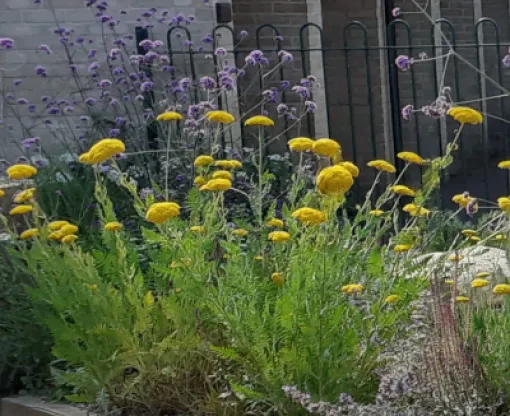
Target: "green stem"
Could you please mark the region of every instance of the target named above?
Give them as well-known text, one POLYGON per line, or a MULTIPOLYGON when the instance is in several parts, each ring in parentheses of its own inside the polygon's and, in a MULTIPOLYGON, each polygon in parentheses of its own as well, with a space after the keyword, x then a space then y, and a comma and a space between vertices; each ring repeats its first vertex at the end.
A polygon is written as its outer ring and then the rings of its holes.
POLYGON ((169 199, 169 175, 170 159, 170 155, 171 133, 171 125, 169 122, 168 126, 166 155, 166 162, 165 183, 165 193, 166 201, 170 200, 169 199))
POLYGON ((259 162, 258 171, 259 179, 258 177, 259 183, 259 224, 261 229, 263 226, 263 136, 263 127, 259 127, 259 162))

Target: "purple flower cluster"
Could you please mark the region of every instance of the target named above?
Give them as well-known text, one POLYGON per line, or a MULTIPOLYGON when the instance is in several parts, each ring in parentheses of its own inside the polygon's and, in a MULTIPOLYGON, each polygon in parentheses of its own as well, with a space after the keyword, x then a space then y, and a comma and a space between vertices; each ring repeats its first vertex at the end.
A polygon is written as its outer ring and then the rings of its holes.
POLYGON ((410 69, 413 62, 412 58, 408 58, 410 57, 406 55, 399 55, 395 60, 395 65, 400 69, 403 71, 406 71, 410 69))
POLYGON ((1 37, 0 40, 0 49, 13 49, 15 46, 15 42, 13 39, 6 37, 1 37))

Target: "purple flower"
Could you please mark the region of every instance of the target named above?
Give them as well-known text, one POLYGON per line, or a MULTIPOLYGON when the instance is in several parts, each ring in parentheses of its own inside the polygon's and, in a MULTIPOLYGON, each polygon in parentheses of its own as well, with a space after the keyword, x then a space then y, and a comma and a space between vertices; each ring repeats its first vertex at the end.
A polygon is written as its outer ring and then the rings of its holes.
POLYGON ((57 107, 50 107, 48 111, 48 114, 53 115, 61 115, 62 113, 61 109, 57 107))
POLYGON ((203 88, 207 90, 211 90, 216 88, 216 82, 213 78, 208 76, 205 76, 200 79, 200 84, 203 88))
POLYGON ((23 81, 21 79, 17 79, 13 81, 14 86, 18 86, 22 84, 23 81))
POLYGON ((311 93, 310 93, 309 89, 303 86, 294 86, 292 89, 292 91, 298 93, 303 99, 307 99, 311 97, 311 93))
POLYGON ((291 84, 290 81, 284 80, 280 82, 280 87, 282 90, 286 90, 290 88, 291 84))
POLYGON ((250 52, 250 53, 245 59, 246 64, 250 65, 254 65, 258 64, 263 63, 264 57, 264 55, 262 51, 258 50, 254 50, 250 52))
POLYGON ((198 119, 200 115, 201 107, 200 105, 190 105, 187 112, 188 116, 189 117, 193 119, 198 119))
POLYGON ((249 35, 248 31, 244 30, 243 29, 240 33, 240 37, 243 38, 247 37, 249 35))
POLYGON ((510 55, 505 55, 503 59, 502 60, 503 66, 506 68, 510 68, 510 55))
POLYGON ((85 100, 85 104, 89 106, 93 106, 95 105, 97 101, 94 98, 90 97, 85 100))
POLYGON ((42 102, 47 102, 49 99, 49 97, 47 96, 42 96, 41 99, 42 102))
POLYGON ((32 105, 34 104, 30 105, 29 104, 28 109, 31 113, 36 112, 36 105, 32 105))
POLYGON ((112 72, 113 75, 119 75, 124 73, 124 69, 120 67, 117 67, 113 69, 112 72))
POLYGON ((80 120, 83 122, 87 122, 89 121, 89 117, 84 115, 82 115, 81 117, 80 115, 80 120))
POLYGON ((34 0, 34 4, 42 4, 42 0, 34 0))
POLYGON ((110 137, 119 137, 120 135, 120 129, 114 128, 112 129, 110 129, 109 133, 110 137))
POLYGON ((180 174, 176 176, 176 181, 180 181, 179 182, 184 180, 185 178, 185 176, 181 174, 180 174))
POLYGON ((15 45, 15 41, 13 39, 5 37, 6 38, 0 38, 0 48, 9 49, 13 49, 15 45))
POLYGON ((102 15, 99 17, 99 21, 102 23, 106 23, 111 22, 113 21, 113 17, 109 15, 102 15))
POLYGON ((70 63, 69 68, 73 73, 77 71, 77 65, 73 64, 71 64, 70 63))
POLYGON ((183 89, 189 88, 189 85, 190 87, 192 81, 191 80, 190 78, 185 78, 187 77, 183 78, 179 81, 179 86, 183 89))
POLYGON ((65 112, 70 113, 74 111, 74 107, 69 105, 65 107, 64 110, 65 112))
POLYGON ((88 53, 88 59, 90 59, 94 58, 97 53, 97 50, 95 49, 90 49, 88 53))
POLYGON ((85 40, 84 37, 80 36, 76 38, 75 41, 78 44, 82 44, 84 41, 85 40))
POLYGON ((222 47, 218 47, 214 52, 216 56, 225 56, 227 55, 227 51, 226 49, 222 47))
POLYGON ((275 88, 273 87, 264 91, 263 91, 262 95, 266 98, 268 102, 272 103, 276 103, 279 101, 279 97, 278 90, 275 88))
POLYGON ((140 192, 140 198, 144 200, 148 198, 149 196, 154 195, 154 190, 150 188, 143 188, 140 192))
POLYGON ((413 105, 409 104, 402 108, 401 113, 404 120, 409 120, 412 116, 414 109, 413 105))
POLYGON ((311 101, 306 101, 304 102, 305 108, 305 112, 310 113, 315 113, 317 109, 317 105, 315 102, 311 101))
MULTIPOLYGON (((44 168, 49 163, 44 159, 35 159, 34 162, 37 168, 44 168)), ((61 195, 61 191, 56 190, 58 191, 55 192, 59 195, 57 192, 60 192, 60 195, 61 195)))
POLYGON ((109 55, 110 59, 114 60, 121 54, 121 50, 117 48, 113 48, 109 51, 109 55))
POLYGON ((148 39, 143 39, 138 45, 144 49, 144 51, 148 51, 154 48, 154 44, 152 40, 148 39))
POLYGON ((51 48, 46 44, 41 44, 38 48, 38 50, 45 52, 48 54, 51 54, 52 52, 51 48))
POLYGON ((149 18, 153 16, 153 12, 149 11, 146 11, 142 13, 141 16, 145 18, 149 18))
POLYGON ((114 155, 114 158, 117 160, 122 160, 127 159, 127 155, 124 153, 121 153, 114 155))
POLYGON ((286 51, 282 50, 278 52, 278 56, 280 57, 281 61, 286 62, 292 62, 294 58, 292 54, 286 51))
POLYGON ((212 44, 214 40, 211 34, 209 34, 205 35, 202 39, 202 42, 210 44, 211 42, 212 44))
POLYGON ((164 42, 160 40, 155 40, 153 43, 154 47, 156 48, 164 46, 164 42))
POLYGON ((102 80, 98 83, 99 87, 105 89, 111 87, 112 83, 110 80, 106 79, 105 79, 103 80, 102 80))
POLYGON ((151 81, 146 81, 141 84, 140 88, 142 92, 147 92, 152 90, 154 86, 154 83, 151 81))
POLYGON ((116 107, 120 104, 118 100, 113 98, 112 98, 109 104, 110 105, 114 107, 116 107))
POLYGON ((38 137, 34 137, 32 138, 28 138, 24 140, 23 140, 22 144, 24 149, 29 149, 36 145, 38 145, 40 142, 40 138, 38 137))
POLYGON ((278 105, 276 109, 278 115, 283 115, 289 112, 289 108, 286 104, 282 103, 278 105))
POLYGON ((46 77, 47 75, 47 71, 45 67, 40 65, 38 65, 35 69, 36 74, 37 76, 46 77))
POLYGON ((406 71, 410 69, 412 62, 412 61, 408 56, 404 55, 400 55, 395 59, 395 63, 398 68, 404 71, 406 71))
POLYGON ((121 126, 125 125, 127 121, 126 117, 118 116, 116 118, 116 124, 117 126, 121 126))
POLYGON ((189 40, 185 40, 184 42, 184 46, 186 47, 190 47, 193 46, 193 41, 189 40))
POLYGON ((392 16, 396 18, 400 16, 401 12, 401 9, 399 7, 395 7, 392 11, 392 16))

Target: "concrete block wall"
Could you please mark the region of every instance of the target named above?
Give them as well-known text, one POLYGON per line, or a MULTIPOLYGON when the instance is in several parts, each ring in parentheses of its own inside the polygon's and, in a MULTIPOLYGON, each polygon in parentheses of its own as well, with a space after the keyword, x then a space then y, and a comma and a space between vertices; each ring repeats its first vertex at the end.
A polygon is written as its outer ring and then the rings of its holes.
MULTIPOLYGON (((77 94, 77 87, 70 70, 63 48, 54 32, 57 25, 74 30, 73 37, 84 36, 86 47, 101 47, 103 35, 95 14, 96 10, 85 7, 85 0, 43 0, 42 4, 35 4, 34 0, 0 0, 0 37, 9 37, 15 40, 16 46, 15 50, 0 51, 1 89, 6 93, 13 92, 17 98, 26 98, 30 104, 36 104, 39 112, 42 107, 41 96, 47 95, 51 97, 66 99, 77 94), (46 79, 36 76, 35 69, 36 65, 46 66, 48 75, 46 79), (35 50, 42 44, 48 45, 55 52, 50 55, 35 50), (23 82, 16 88, 13 83, 17 78, 23 82), (52 5, 56 9, 54 14, 51 10, 52 5)), ((205 34, 210 33, 215 24, 215 11, 213 1, 195 0, 108 0, 109 9, 107 13, 122 21, 115 29, 119 37, 130 34, 134 36, 136 27, 141 25, 136 19, 144 12, 153 7, 157 8, 159 13, 165 9, 169 11, 169 17, 178 13, 195 16, 195 22, 188 27, 197 44, 205 34)), ((49 117, 44 113, 44 119, 52 119, 53 124, 49 126, 42 123, 42 118, 36 121, 24 106, 21 110, 21 121, 25 128, 20 128, 20 123, 4 103, 0 109, 0 117, 3 121, 0 131, 0 157, 12 159, 19 153, 18 146, 24 138, 38 136, 43 139, 43 145, 51 152, 55 147, 55 142, 48 130, 57 128, 63 122, 61 118, 49 117)), ((72 60, 77 64, 77 73, 86 74, 89 61, 85 53, 77 53, 72 60)), ((167 26, 156 25, 151 37, 165 41, 167 26)), ((71 124, 79 120, 80 112, 76 109, 70 118, 71 124)), ((107 33, 108 48, 112 47, 111 41, 114 37, 107 33)), ((136 53, 136 46, 133 40, 129 45, 129 49, 136 53)), ((210 61, 204 65, 204 71, 210 68, 210 61)), ((98 50, 98 56, 104 56, 104 51, 98 50)))

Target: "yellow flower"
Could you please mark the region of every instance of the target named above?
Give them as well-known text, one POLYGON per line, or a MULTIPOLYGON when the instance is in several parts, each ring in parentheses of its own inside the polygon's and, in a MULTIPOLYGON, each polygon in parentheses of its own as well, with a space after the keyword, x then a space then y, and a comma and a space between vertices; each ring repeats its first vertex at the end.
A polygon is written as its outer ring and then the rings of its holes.
POLYGON ((346 285, 341 288, 341 291, 346 294, 360 293, 364 291, 365 287, 363 285, 359 284, 348 284, 350 285, 346 285))
POLYGON ((478 233, 477 231, 469 229, 462 230, 462 234, 467 237, 472 237, 477 235, 478 233))
POLYGON ((445 282, 447 285, 454 285, 455 283, 455 281, 451 279, 446 279, 445 282))
POLYGON ((157 116, 157 121, 167 121, 169 122, 174 121, 178 121, 183 119, 182 115, 176 112, 172 111, 168 111, 161 114, 157 116))
POLYGON ((473 280, 471 284, 472 288, 481 288, 489 285, 490 284, 489 281, 481 278, 476 278, 478 279, 473 280))
POLYGON ((456 302, 461 303, 465 303, 470 301, 469 297, 463 296, 457 296, 456 298, 456 302))
POLYGON ((493 289, 493 293, 497 295, 510 295, 510 285, 508 284, 497 284, 493 289))
POLYGON ((380 217, 380 216, 384 215, 385 212, 383 210, 375 209, 377 210, 372 210, 368 213, 371 215, 376 217, 380 217))
POLYGON ((284 223, 281 219, 275 218, 273 218, 267 222, 266 225, 267 226, 269 227, 282 228, 284 227, 284 223))
POLYGON ((454 262, 459 262, 465 257, 462 255, 453 254, 448 257, 448 259, 449 261, 454 262))
POLYGON ((98 285, 96 284, 87 284, 87 288, 93 292, 97 291, 98 289, 98 285))
POLYGON ((245 121, 245 126, 262 126, 271 127, 275 124, 273 120, 266 116, 260 115, 256 116, 254 116, 245 121))
POLYGON ((313 143, 312 150, 315 153, 319 155, 328 157, 332 158, 336 158, 341 155, 341 148, 338 142, 334 140, 327 138, 322 138, 317 140, 313 143))
POLYGON ((233 231, 233 234, 238 237, 245 237, 250 233, 247 230, 243 229, 237 229, 233 231))
POLYGON ((477 278, 483 279, 488 277, 492 274, 488 272, 480 272, 475 275, 476 279, 477 278))
POLYGON ((39 230, 35 228, 30 229, 26 230, 20 234, 20 239, 22 240, 26 240, 35 237, 39 235, 39 230))
POLYGON ((341 166, 336 165, 323 169, 318 176, 316 182, 320 192, 325 195, 333 196, 336 195, 343 195, 351 188, 354 182, 352 175, 348 170, 341 166))
POLYGON ((30 165, 22 164, 18 164, 12 166, 7 169, 7 173, 10 180, 18 180, 29 179, 37 174, 37 169, 30 165))
POLYGON ((62 243, 67 244, 73 244, 78 238, 78 236, 71 234, 72 235, 67 235, 62 238, 61 241, 62 243))
POLYGON ((452 201, 460 206, 464 208, 466 208, 473 198, 468 195, 464 194, 458 194, 453 196, 452 201))
POLYGON ((385 302, 389 304, 391 304, 396 302, 400 300, 400 296, 398 295, 391 295, 387 297, 386 296, 385 302))
POLYGON ((226 179, 231 181, 232 179, 232 174, 228 171, 224 170, 220 170, 213 173, 213 179, 226 179))
POLYGON ((69 225, 64 225, 59 231, 61 232, 63 236, 74 235, 72 234, 77 234, 79 230, 78 226, 71 224, 67 224, 69 225))
POLYGON ((407 252, 412 249, 412 245, 406 244, 398 244, 400 245, 396 245, 393 249, 394 252, 399 253, 403 253, 407 252))
POLYGON ((394 173, 396 172, 396 168, 390 163, 384 160, 374 160, 367 163, 367 166, 374 168, 380 171, 382 171, 390 173, 394 173))
POLYGON ((413 152, 409 152, 405 151, 406 152, 401 152, 397 154, 398 158, 405 161, 409 163, 420 165, 424 165, 425 161, 422 157, 417 154, 413 152))
POLYGON ((326 221, 326 217, 324 213, 318 210, 311 208, 305 207, 297 210, 292 213, 292 217, 296 218, 297 220, 306 225, 318 225, 326 221))
POLYGON ((357 178, 358 177, 360 172, 358 167, 354 164, 352 162, 346 161, 338 164, 338 165, 343 167, 351 174, 353 178, 357 178))
POLYGON ((238 169, 242 168, 242 164, 240 161, 236 160, 220 160, 216 162, 215 161, 215 166, 221 167, 223 169, 238 169))
POLYGON ((510 169, 510 160, 507 160, 500 162, 498 165, 499 168, 504 169, 510 169))
POLYGON ((498 206, 504 211, 510 211, 510 198, 508 197, 500 197, 502 198, 498 198, 498 206))
POLYGON ((0 189, 0 198, 5 196, 5 191, 2 189, 0 189))
POLYGON ((313 146, 314 142, 312 139, 304 137, 298 137, 292 139, 288 141, 288 145, 291 150, 297 152, 302 152, 311 150, 313 146))
POLYGON ((191 226, 190 228, 190 232, 195 233, 205 233, 206 230, 204 226, 191 226))
POLYGON ((422 207, 417 206, 416 204, 410 203, 411 204, 407 204, 403 207, 403 211, 409 213, 411 216, 416 217, 425 217, 429 215, 430 211, 429 210, 422 207))
POLYGON ((214 159, 212 156, 208 155, 199 155, 194 161, 194 166, 197 167, 203 167, 208 166, 214 163, 214 159))
POLYGON ((20 215, 28 213, 32 211, 33 211, 33 207, 30 205, 19 205, 10 210, 9 215, 20 215))
POLYGON ((125 146, 123 142, 118 139, 112 138, 105 138, 94 144, 86 154, 86 157, 80 157, 80 162, 87 164, 97 164, 102 163, 116 155, 125 152, 125 146))
POLYGON ((70 224, 68 223, 70 222, 61 220, 59 221, 55 221, 48 224, 48 228, 53 231, 57 231, 61 229, 63 226, 68 225, 70 224))
POLYGON ((107 231, 111 232, 115 232, 120 231, 123 227, 123 225, 119 222, 113 221, 115 222, 109 222, 104 225, 104 229, 107 231))
POLYGON ((14 199, 14 202, 18 204, 29 202, 33 199, 36 189, 34 188, 31 188, 24 190, 17 194, 14 199))
POLYGON ((219 178, 217 179, 212 179, 210 180, 204 185, 199 189, 202 191, 225 191, 231 188, 232 184, 230 180, 226 179, 219 178))
POLYGON ((200 186, 205 185, 207 181, 205 177, 203 176, 197 176, 194 180, 194 184, 200 186))
POLYGON ((263 256, 256 256, 255 255, 254 260, 258 261, 262 261, 264 260, 263 256))
POLYGON ((481 240, 481 238, 477 236, 473 236, 468 239, 471 241, 476 242, 480 242, 481 240))
POLYGON ((235 121, 235 117, 231 114, 225 111, 218 110, 216 111, 211 111, 206 114, 206 117, 209 121, 224 124, 231 124, 235 121))
POLYGON ((268 238, 268 239, 274 242, 281 243, 286 242, 290 240, 291 236, 288 232, 282 231, 276 231, 269 233, 268 238))
POLYGON ((495 239, 498 241, 502 241, 507 239, 507 237, 505 235, 499 234, 495 236, 495 239))
POLYGON ((404 185, 395 185, 390 188, 391 191, 399 195, 408 196, 412 197, 416 196, 416 192, 408 187, 404 185))
POLYGON ((273 273, 272 276, 272 280, 275 285, 279 287, 282 287, 285 283, 285 278, 283 274, 284 273, 273 273))
POLYGON ((152 223, 157 224, 161 224, 166 222, 171 219, 180 215, 180 207, 177 203, 169 202, 158 202, 160 203, 155 203, 150 206, 146 214, 146 220, 152 223))
POLYGON ((483 119, 483 115, 476 110, 468 107, 458 106, 460 107, 453 107, 446 113, 450 116, 455 120, 462 124, 469 124, 476 125, 482 123, 483 119))
POLYGON ((48 239, 51 240, 56 241, 60 241, 64 236, 61 231, 54 231, 48 235, 48 239))

